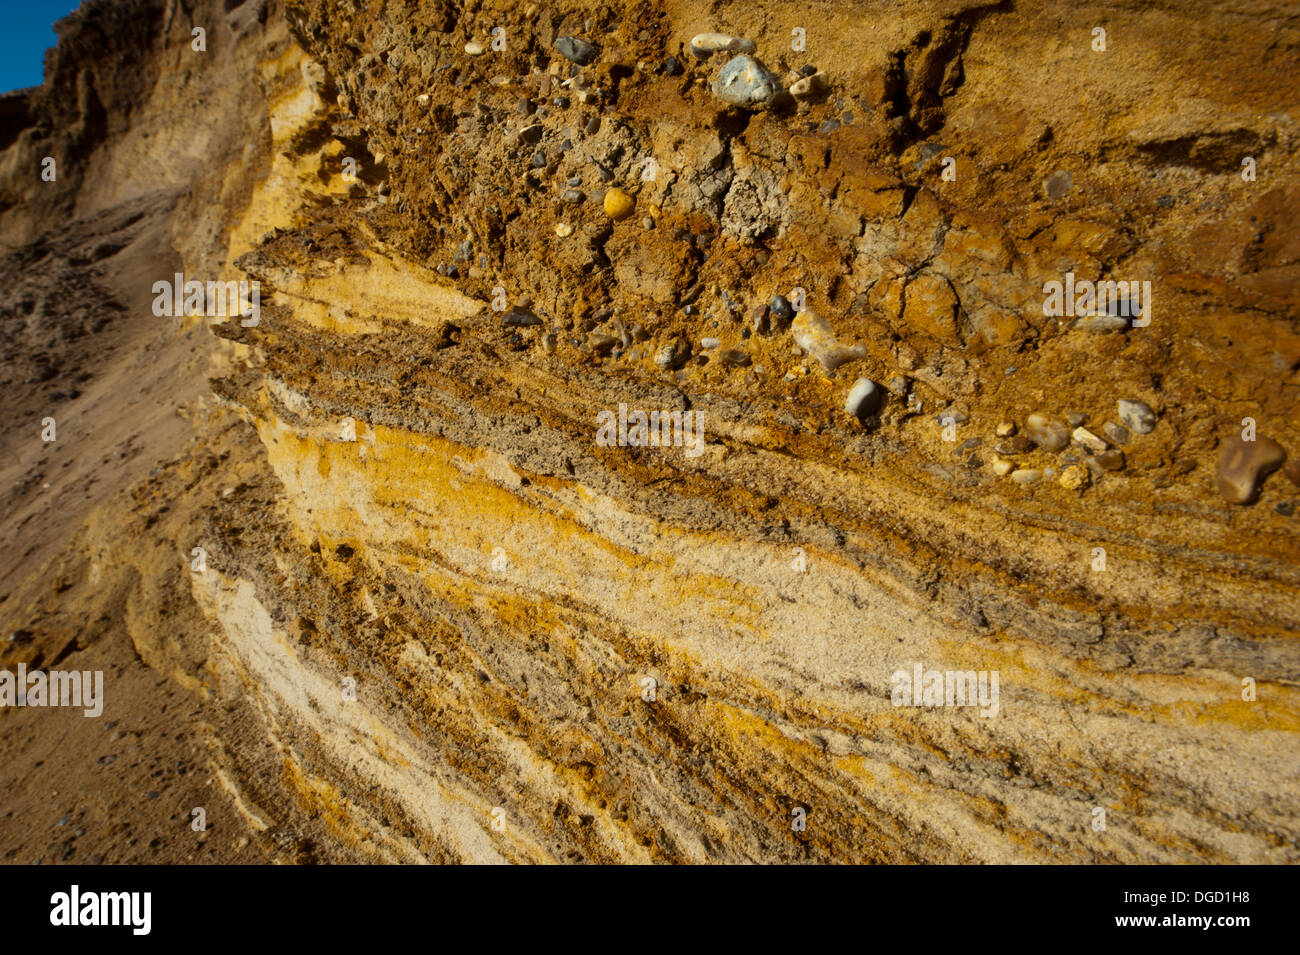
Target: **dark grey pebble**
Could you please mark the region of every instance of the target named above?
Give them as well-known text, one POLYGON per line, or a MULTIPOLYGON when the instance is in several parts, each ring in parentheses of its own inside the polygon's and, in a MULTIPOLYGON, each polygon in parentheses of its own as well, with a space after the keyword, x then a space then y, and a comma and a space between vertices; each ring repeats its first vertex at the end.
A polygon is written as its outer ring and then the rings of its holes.
POLYGON ((574 63, 585 65, 594 60, 599 53, 598 47, 580 38, 569 36, 563 36, 555 39, 555 48, 560 54, 574 63))
POLYGON ((791 305, 787 299, 781 295, 775 295, 770 303, 769 310, 773 316, 782 321, 788 321, 792 318, 794 313, 791 305))

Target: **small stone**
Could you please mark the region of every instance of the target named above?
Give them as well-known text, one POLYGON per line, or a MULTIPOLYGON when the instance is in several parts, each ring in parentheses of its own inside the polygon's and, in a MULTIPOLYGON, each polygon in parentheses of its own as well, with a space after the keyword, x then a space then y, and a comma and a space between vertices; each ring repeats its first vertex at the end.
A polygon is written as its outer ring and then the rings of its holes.
POLYGON ((788 91, 794 98, 803 100, 813 98, 825 90, 826 82, 824 74, 817 73, 802 77, 789 87, 788 91))
POLYGON ((1014 423, 1005 421, 998 424, 995 430, 996 437, 1008 437, 1014 435, 1016 431, 1016 426, 1014 423))
POLYGON ((711 87, 712 94, 724 102, 750 110, 764 108, 775 98, 780 89, 779 79, 756 59, 746 54, 734 58, 724 65, 711 87))
POLYGON ((574 63, 585 65, 594 60, 599 53, 598 47, 580 38, 569 36, 563 36, 555 39, 554 48, 564 57, 574 63))
POLYGON ((845 404, 846 413, 861 419, 873 414, 879 409, 883 396, 879 387, 876 383, 866 378, 859 378, 849 390, 845 404))
POLYGON ((543 324, 542 319, 532 313, 520 308, 514 308, 507 312, 502 317, 502 324, 508 326, 521 327, 534 326, 543 324))
POLYGON ((654 359, 655 364, 661 368, 669 370, 676 369, 682 366, 689 356, 689 350, 680 339, 674 339, 674 341, 661 347, 656 353, 654 359))
POLYGON ((783 323, 788 321, 793 317, 794 313, 793 309, 789 301, 783 296, 775 294, 769 306, 769 310, 774 318, 783 323))
POLYGON ((418 104, 422 106, 428 105, 430 101, 430 96, 426 93, 421 93, 416 98, 418 104))
POLYGON ((1097 315, 1080 318, 1073 322, 1071 327, 1077 330, 1100 333, 1116 331, 1127 328, 1129 319, 1121 316, 1097 315))
POLYGON ((1058 170, 1050 175, 1044 180, 1043 187, 1048 198, 1055 199, 1064 198, 1072 189, 1072 176, 1067 172, 1058 170))
POLYGON ((1081 412, 1073 411, 1064 414, 1069 425, 1073 428, 1081 426, 1086 423, 1087 415, 1081 412))
POLYGON ((584 132, 588 135, 594 135, 600 130, 601 121, 599 116, 592 116, 587 121, 584 127, 584 132))
POLYGON ((1026 421, 1025 430, 1029 438, 1042 449, 1052 452, 1064 450, 1070 442, 1070 431, 1064 422, 1042 413, 1030 414, 1026 421))
POLYGON ((1123 446, 1129 443, 1131 436, 1129 430, 1121 425, 1114 422, 1108 422, 1102 426, 1102 431, 1111 442, 1117 445, 1123 446))
POLYGON ((1275 507, 1275 511, 1280 515, 1287 517, 1291 517, 1294 512, 1294 502, 1288 501, 1281 501, 1275 507))
POLYGON ((724 363, 740 367, 748 366, 751 362, 749 355, 742 350, 738 349, 727 349, 719 353, 719 357, 724 363))
POLYGON ((581 203, 584 199, 584 195, 580 190, 570 189, 562 193, 561 200, 566 203, 575 204, 581 203))
POLYGON ((934 421, 943 426, 947 426, 951 424, 965 424, 968 420, 968 416, 964 410, 956 405, 952 405, 944 409, 935 415, 934 421))
POLYGON ((1104 452, 1108 447, 1105 441, 1087 429, 1078 426, 1072 433, 1073 440, 1087 449, 1096 453, 1104 452))
POLYGON ((610 335, 603 334, 591 336, 587 341, 593 352, 599 354, 605 354, 612 350, 619 341, 617 337, 610 335))
POLYGON ((998 443, 994 448, 998 453, 1006 455, 1015 455, 1028 453, 1034 449, 1034 442, 1024 435, 1018 435, 998 443))
POLYGON ((561 222, 555 226, 555 231, 556 235, 562 238, 570 236, 573 232, 573 228, 570 224, 561 222))
POLYGON ((1120 399, 1117 404, 1119 417, 1124 425, 1131 431, 1138 434, 1148 434, 1153 430, 1156 424, 1156 416, 1150 407, 1143 402, 1124 399, 1120 399))
POLYGON ((1277 442, 1267 437, 1257 436, 1255 441, 1245 441, 1237 433, 1223 443, 1219 457, 1217 484, 1219 492, 1228 503, 1247 504, 1255 499, 1259 485, 1266 476, 1281 465, 1286 460, 1286 452, 1277 442))
POLYGON ((546 332, 541 337, 541 343, 544 350, 547 354, 552 354, 556 351, 557 337, 554 332, 546 332))
POLYGON ((618 221, 625 219, 632 214, 635 204, 633 197, 623 190, 616 187, 606 191, 603 205, 607 216, 611 219, 618 221))
POLYGON ((1005 458, 995 455, 992 459, 992 468, 995 474, 999 476, 1005 476, 1013 470, 1014 466, 1013 462, 1005 458))
POLYGON ((887 389, 896 396, 902 397, 907 392, 907 380, 904 376, 898 375, 893 375, 886 384, 887 389))
POLYGON ((642 221, 643 228, 650 230, 655 227, 655 222, 653 218, 649 216, 645 216, 642 221))
POLYGON ((1071 465, 1063 470, 1059 478, 1060 485, 1068 490, 1081 490, 1087 488, 1090 483, 1090 476, 1087 468, 1079 465, 1071 465))
POLYGON ((1091 461, 1095 461, 1102 469, 1109 471, 1118 471, 1123 469, 1125 465, 1125 460, 1123 452, 1116 449, 1111 449, 1095 456, 1091 461))
POLYGON ((717 52, 730 52, 743 54, 754 53, 755 47, 753 41, 720 33, 703 33, 695 36, 690 42, 690 47, 692 54, 701 59, 705 59, 717 52))
POLYGON ((473 41, 465 43, 464 50, 465 53, 472 56, 478 56, 484 54, 484 47, 480 44, 473 41))
POLYGON ((1042 471, 1032 468, 1015 470, 1011 474, 1011 479, 1017 483, 1024 484, 1030 484, 1038 482, 1042 476, 1042 471))
POLYGON ((864 358, 867 354, 864 346, 845 347, 839 343, 829 325, 823 317, 810 309, 805 309, 799 313, 792 324, 791 329, 795 344, 818 360, 827 371, 832 371, 846 361, 864 358))
POLYGON ((768 310, 766 306, 760 304, 755 306, 750 313, 750 326, 755 334, 763 334, 767 332, 768 328, 768 310))
POLYGON ((701 339, 701 347, 707 350, 710 349, 717 348, 720 344, 720 339, 711 337, 701 339))

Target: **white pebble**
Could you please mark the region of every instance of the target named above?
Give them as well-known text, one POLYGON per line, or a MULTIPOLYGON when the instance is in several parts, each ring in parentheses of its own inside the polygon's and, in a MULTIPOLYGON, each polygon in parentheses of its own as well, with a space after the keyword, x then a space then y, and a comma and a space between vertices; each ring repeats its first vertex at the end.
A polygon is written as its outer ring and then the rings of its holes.
POLYGON ((846 412, 856 417, 862 418, 873 413, 878 409, 881 398, 880 390, 876 383, 866 378, 859 378, 850 389, 846 398, 845 407, 846 412))
POLYGON ((1072 434, 1073 439, 1081 445, 1097 453, 1105 452, 1108 446, 1104 440, 1087 429, 1082 427, 1076 427, 1072 434))
POLYGON ((724 51, 739 53, 754 53, 755 47, 753 41, 720 33, 702 33, 692 38, 690 45, 692 53, 701 58, 706 58, 715 52, 724 51))

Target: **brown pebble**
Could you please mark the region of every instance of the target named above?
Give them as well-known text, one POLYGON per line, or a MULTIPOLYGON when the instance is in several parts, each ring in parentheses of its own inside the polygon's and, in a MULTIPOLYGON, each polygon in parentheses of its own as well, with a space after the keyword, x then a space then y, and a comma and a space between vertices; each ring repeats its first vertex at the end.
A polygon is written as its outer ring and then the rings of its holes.
POLYGON ((1275 441, 1266 437, 1258 436, 1255 441, 1245 441, 1237 433, 1222 443, 1218 462, 1217 483, 1218 490, 1222 497, 1230 503, 1241 504, 1249 503, 1255 499, 1259 485, 1265 477, 1283 463, 1286 458, 1286 451, 1275 441))
POLYGON ((1097 455, 1093 458, 1104 470, 1113 471, 1118 471, 1123 469, 1125 465, 1125 460, 1124 453, 1116 448, 1097 455))
POLYGON ((1024 435, 1018 435, 998 443, 994 448, 998 453, 1004 455, 1015 455, 1028 453, 1034 449, 1034 442, 1024 435))
POLYGON ((1070 444, 1070 430, 1065 422, 1044 414, 1037 413, 1029 415, 1025 425, 1025 432, 1038 446, 1047 451, 1059 451, 1064 449, 1070 444))

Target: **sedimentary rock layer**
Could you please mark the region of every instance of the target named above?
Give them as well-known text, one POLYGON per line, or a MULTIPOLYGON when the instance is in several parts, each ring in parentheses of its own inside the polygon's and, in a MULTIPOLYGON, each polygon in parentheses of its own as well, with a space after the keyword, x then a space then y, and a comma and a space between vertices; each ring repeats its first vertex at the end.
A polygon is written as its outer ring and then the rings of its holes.
MULTIPOLYGON (((257 144, 195 170, 193 190, 221 198, 216 211, 181 202, 167 212, 185 270, 260 282, 260 322, 211 321, 211 396, 187 406, 194 438, 125 496, 126 520, 95 516, 60 554, 68 587, 53 592, 43 569, 0 604, 6 625, 29 630, 6 663, 55 639, 29 618, 41 601, 89 618, 105 578, 129 596, 117 616, 143 662, 192 694, 233 824, 268 857, 294 861, 1295 862, 1300 809, 1297 484, 1228 446, 1248 432, 1300 457, 1300 249, 1294 241, 1298 16, 1277 5, 1188 10, 1074 5, 827 3, 813 12, 677 2, 601 6, 297 1, 260 8, 231 46, 257 67, 247 118, 257 144), (819 80, 750 111, 718 98, 714 81, 737 47, 699 58, 689 41, 708 31, 746 39, 782 88, 811 73, 819 80), (1048 315, 1051 283, 1132 281, 1144 307, 1048 315), (899 692, 919 669, 981 674, 997 695, 965 707, 899 692), (668 448, 637 444, 636 412, 683 415, 700 429, 668 448), (845 397, 862 378, 878 384, 880 406, 848 413, 845 397), (1249 487, 1234 500, 1220 491, 1224 459, 1249 487)), ((180 55, 183 21, 156 43, 159 78, 180 55)), ((131 126, 94 148, 111 156, 131 126)))

